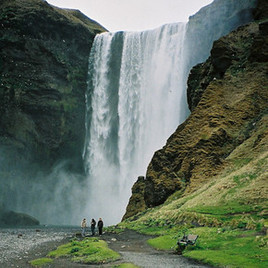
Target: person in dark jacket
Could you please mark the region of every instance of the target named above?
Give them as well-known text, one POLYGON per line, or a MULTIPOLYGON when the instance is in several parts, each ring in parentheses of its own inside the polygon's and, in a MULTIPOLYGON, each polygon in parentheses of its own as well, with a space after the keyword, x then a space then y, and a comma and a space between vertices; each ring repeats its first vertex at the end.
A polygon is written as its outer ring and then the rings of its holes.
POLYGON ((92 217, 91 224, 91 228, 92 236, 95 235, 95 230, 96 222, 92 217))
POLYGON ((99 218, 98 224, 97 224, 99 232, 99 235, 102 235, 103 223, 102 218, 99 218))

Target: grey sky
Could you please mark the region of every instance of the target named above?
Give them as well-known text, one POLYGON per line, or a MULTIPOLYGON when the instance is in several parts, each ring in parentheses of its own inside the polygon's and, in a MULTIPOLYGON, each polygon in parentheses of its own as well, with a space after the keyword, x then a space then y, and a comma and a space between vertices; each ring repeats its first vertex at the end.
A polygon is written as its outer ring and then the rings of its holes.
POLYGON ((136 31, 145 30, 155 28, 167 23, 187 21, 189 16, 194 14, 202 7, 211 3, 214 0, 47 0, 48 3, 60 7, 78 9, 90 18, 96 21, 112 32, 121 30, 136 31))

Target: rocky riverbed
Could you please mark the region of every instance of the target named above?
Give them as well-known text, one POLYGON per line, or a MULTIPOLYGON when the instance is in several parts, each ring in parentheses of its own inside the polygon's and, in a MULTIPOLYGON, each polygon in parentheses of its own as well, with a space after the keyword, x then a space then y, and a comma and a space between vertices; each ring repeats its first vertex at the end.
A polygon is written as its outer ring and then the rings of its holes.
POLYGON ((34 228, 0 228, 0 268, 20 267, 32 267, 26 263, 30 260, 32 260, 43 256, 46 250, 49 250, 55 248, 66 240, 74 234, 75 232, 80 231, 79 227, 75 228, 69 227, 40 227, 38 226, 34 228))

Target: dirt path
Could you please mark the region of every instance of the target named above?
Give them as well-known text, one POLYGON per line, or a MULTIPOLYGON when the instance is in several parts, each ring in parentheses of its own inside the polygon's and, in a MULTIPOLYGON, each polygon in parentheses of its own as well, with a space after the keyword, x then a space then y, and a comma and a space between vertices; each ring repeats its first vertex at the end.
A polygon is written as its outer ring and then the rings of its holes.
POLYGON ((105 235, 104 239, 108 244, 110 248, 118 252, 122 255, 122 262, 130 262, 140 267, 151 268, 198 268, 196 267, 204 268, 209 266, 202 265, 195 262, 187 259, 181 256, 174 253, 174 250, 166 251, 159 251, 154 249, 147 244, 148 239, 152 238, 152 236, 143 235, 131 230, 127 230, 122 233, 116 235, 110 234, 105 235))
MULTIPOLYGON (((107 242, 110 248, 120 253, 123 259, 113 263, 100 265, 89 265, 73 263, 68 259, 56 259, 53 263, 44 267, 55 268, 71 268, 100 267, 113 267, 113 266, 121 263, 130 262, 140 267, 151 268, 181 268, 198 268, 196 267, 204 268, 209 266, 198 264, 174 253, 174 251, 158 251, 150 247, 146 241, 153 236, 143 235, 131 230, 127 230, 119 234, 106 233, 100 238, 107 242)), ((58 245, 69 242, 70 237, 67 236, 59 241, 54 241, 46 242, 35 247, 28 251, 26 256, 19 257, 13 256, 0 265, 1 268, 9 268, 13 267, 24 268, 33 268, 28 262, 31 260, 38 258, 45 257, 47 253, 57 248, 58 245)))

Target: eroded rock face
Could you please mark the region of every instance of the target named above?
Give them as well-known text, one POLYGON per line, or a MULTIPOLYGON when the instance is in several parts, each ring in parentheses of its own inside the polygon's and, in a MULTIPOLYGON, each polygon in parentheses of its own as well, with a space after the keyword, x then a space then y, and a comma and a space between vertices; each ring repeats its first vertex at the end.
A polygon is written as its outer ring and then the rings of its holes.
MULTIPOLYGON (((175 191, 182 190, 186 194, 196 190, 211 177, 219 173, 226 164, 225 160, 235 148, 248 139, 254 128, 258 126, 258 122, 264 118, 267 111, 268 95, 267 60, 261 60, 267 56, 267 41, 266 20, 240 27, 228 35, 215 42, 211 51, 211 55, 205 63, 199 64, 192 69, 188 82, 188 94, 189 106, 192 112, 188 119, 182 124, 168 140, 166 145, 160 150, 155 153, 148 167, 145 179, 144 200, 146 207, 153 207, 161 204, 175 191)), ((131 207, 131 202, 128 207, 131 207)))
POLYGON ((200 70, 199 74, 198 93, 206 81, 207 85, 204 89, 200 99, 196 98, 197 102, 193 107, 193 112, 183 125, 171 136, 163 149, 156 152, 148 168, 145 183, 144 197, 147 207, 162 204, 171 193, 181 188, 181 181, 187 184, 186 191, 195 191, 208 178, 216 174, 224 167, 225 159, 236 147, 248 138, 247 134, 250 128, 261 118, 267 109, 268 92, 267 88, 268 82, 266 70, 268 63, 260 62, 258 57, 251 55, 256 53, 255 46, 256 40, 260 39, 267 44, 267 39, 256 22, 248 26, 243 27, 223 38, 224 42, 219 41, 214 43, 210 59, 204 64, 206 72, 200 64, 196 68, 200 70), (230 46, 233 53, 229 54, 229 60, 218 67, 217 63, 222 58, 221 54, 213 53, 220 44, 220 50, 225 51, 223 44, 230 46), (219 55, 218 59, 213 58, 219 55))
POLYGON ((0 63, 0 153, 5 155, 5 166, 7 170, 15 168, 11 163, 17 162, 23 166, 30 162, 32 167, 36 165, 48 168, 57 162, 63 159, 71 160, 70 168, 77 170, 82 169, 81 153, 83 145, 84 133, 85 95, 89 52, 95 35, 106 30, 95 22, 89 19, 77 10, 65 10, 50 6, 47 2, 39 0, 13 1, 5 0, 0 2, 0 34, 1 38, 0 63))
MULTIPOLYGON (((91 20, 77 10, 64 10, 49 5, 46 1, 38 0, 1 0, 0 5, 0 204, 4 204, 6 209, 15 208, 20 199, 17 195, 17 191, 27 196, 28 192, 34 191, 28 185, 41 180, 46 180, 46 174, 50 173, 53 166, 63 163, 66 170, 79 174, 83 174, 82 152, 85 132, 85 93, 87 85, 88 60, 89 54, 95 35, 106 30, 97 23, 91 20), (26 186, 21 190, 21 185, 26 186)), ((5 218, 6 222, 12 224, 14 214, 9 211, 5 218)), ((18 216, 22 220, 27 218, 18 216)))
POLYGON ((129 205, 127 208, 127 212, 124 216, 122 220, 126 219, 140 212, 145 210, 146 206, 144 200, 144 193, 145 181, 143 176, 140 176, 133 186, 132 189, 132 195, 130 199, 129 205))

